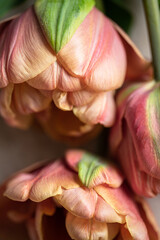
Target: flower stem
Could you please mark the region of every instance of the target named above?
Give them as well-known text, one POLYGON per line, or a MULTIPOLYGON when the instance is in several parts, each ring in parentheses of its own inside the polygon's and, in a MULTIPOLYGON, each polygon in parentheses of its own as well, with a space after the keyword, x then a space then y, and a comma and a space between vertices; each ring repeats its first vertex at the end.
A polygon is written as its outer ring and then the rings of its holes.
POLYGON ((143 0, 143 2, 146 18, 147 21, 149 34, 151 47, 153 64, 154 72, 154 76, 156 81, 160 81, 160 14, 159 9, 158 0, 143 0))

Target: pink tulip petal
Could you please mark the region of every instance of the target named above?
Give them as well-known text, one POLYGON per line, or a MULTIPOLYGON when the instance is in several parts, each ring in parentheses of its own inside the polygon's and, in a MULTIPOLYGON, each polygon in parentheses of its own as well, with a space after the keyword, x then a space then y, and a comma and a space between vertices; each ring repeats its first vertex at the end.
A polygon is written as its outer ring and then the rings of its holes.
POLYGON ((8 183, 7 188, 5 192, 5 196, 16 201, 26 201, 27 199, 31 199, 32 201, 39 202, 56 195, 61 194, 63 190, 61 189, 66 189, 75 188, 79 187, 79 182, 78 177, 77 175, 66 168, 61 161, 57 161, 54 163, 52 163, 41 169, 33 172, 31 173, 21 173, 16 176, 8 183))
POLYGON ((69 101, 74 107, 78 107, 88 104, 94 100, 97 96, 98 95, 97 92, 93 92, 86 89, 83 90, 71 92, 68 93, 68 97, 69 101))
POLYGON ((4 79, 5 85, 9 82, 20 83, 28 80, 34 77, 44 70, 53 63, 56 59, 52 50, 44 37, 38 22, 35 15, 33 8, 29 8, 28 10, 19 17, 15 19, 5 28, 4 32, 5 36, 1 38, 0 45, 3 46, 3 51, 1 51, 0 59, 1 71, 4 74, 0 77, 3 79, 6 75, 8 82, 4 79))
POLYGON ((77 91, 82 89, 83 85, 83 79, 79 78, 80 77, 75 77, 73 76, 69 73, 63 68, 58 64, 60 69, 58 73, 57 72, 58 83, 57 87, 62 91, 67 91, 65 92, 73 91, 77 91))
POLYGON ((0 114, 5 120, 8 124, 14 127, 18 127, 24 129, 28 128, 31 124, 32 119, 30 115, 25 116, 17 112, 17 110, 16 110, 13 102, 12 102, 14 90, 14 86, 13 84, 9 84, 7 87, 0 90, 0 114))
POLYGON ((158 147, 155 143, 159 137, 158 122, 159 122, 158 113, 157 100, 152 96, 158 96, 156 92, 159 87, 157 88, 154 81, 145 84, 141 84, 126 88, 126 89, 119 93, 119 95, 117 99, 118 105, 117 121, 111 133, 110 142, 112 152, 117 156, 132 187, 136 193, 144 196, 148 196, 152 197, 160 191, 159 167, 158 154, 158 147), (129 168, 131 171, 127 172, 129 168), (126 145, 128 146, 126 149, 126 145))
POLYGON ((94 216, 95 220, 108 223, 121 223, 121 224, 125 223, 125 218, 124 216, 120 215, 105 201, 99 196, 98 197, 96 205, 95 214, 94 216))
MULTIPOLYGON (((152 177, 144 171, 143 172, 143 167, 140 166, 141 158, 138 157, 137 151, 134 146, 131 136, 129 131, 124 131, 123 134, 123 138, 125 139, 120 146, 118 152, 117 152, 123 168, 125 172, 132 187, 137 194, 144 196, 148 196, 152 197, 158 192, 160 192, 160 180, 152 177), (128 169, 131 169, 130 173, 128 175, 128 169), (128 145, 127 149, 126 147, 126 142, 128 145), (143 195, 142 193, 143 190, 143 195)), ((147 168, 147 165, 145 165, 145 168, 147 168)))
POLYGON ((108 239, 108 228, 106 223, 96 221, 93 219, 88 219, 80 218, 75 216, 70 213, 68 213, 66 219, 66 228, 68 232, 72 239, 80 240, 89 239, 96 240, 100 240, 98 239, 104 240, 108 239))
POLYGON ((83 79, 80 79, 71 75, 60 65, 59 65, 57 61, 55 61, 55 62, 48 67, 48 68, 32 79, 28 80, 28 84, 35 88, 39 89, 48 90, 53 90, 57 88, 62 91, 67 91, 65 92, 72 91, 76 91, 81 90, 82 86, 83 79))
POLYGON ((140 215, 136 206, 128 192, 126 188, 123 186, 117 189, 113 188, 110 188, 105 185, 101 185, 94 188, 97 193, 115 210, 118 214, 124 216, 126 222, 126 226, 134 240, 148 240, 148 235, 146 227, 140 215))
MULTIPOLYGON (((13 16, 2 21, 0 21, 0 36, 1 34, 0 43, 0 52, 4 51, 3 50, 6 39, 4 38, 6 38, 5 34, 6 34, 5 28, 9 28, 8 27, 11 22, 11 20, 12 20, 19 16, 20 15, 15 15, 17 16, 13 16)), ((0 88, 5 87, 8 83, 8 79, 5 68, 2 66, 2 62, 5 61, 5 56, 3 56, 0 64, 1 73, 0 76, 0 88)))
MULTIPOLYGON (((102 158, 97 158, 96 160, 99 165, 99 167, 97 164, 97 171, 95 165, 93 170, 92 168, 92 174, 90 177, 90 180, 87 182, 90 183, 86 186, 90 188, 90 189, 93 188, 98 185, 105 183, 110 186, 114 188, 118 188, 122 184, 123 180, 123 176, 122 175, 116 167, 111 163, 106 161, 106 165, 102 158)), ((73 169, 78 172, 79 170, 79 165, 83 160, 85 163, 85 157, 88 160, 93 163, 95 160, 95 156, 79 150, 70 150, 66 152, 66 160, 69 166, 73 169)), ((93 167, 90 165, 88 166, 86 174, 88 174, 89 170, 90 170, 89 167, 93 167)), ((85 176, 84 177, 88 178, 90 176, 89 175, 85 176)), ((82 169, 83 173, 84 175, 84 171, 82 169)))
POLYGON ((139 50, 138 50, 136 46, 131 40, 128 36, 117 24, 113 23, 113 25, 121 37, 122 40, 127 54, 127 71, 126 76, 127 80, 135 81, 137 79, 152 79, 153 74, 152 67, 150 61, 149 61, 143 57, 139 50))
POLYGON ((57 66, 57 62, 54 62, 54 64, 52 64, 47 68, 39 74, 33 78, 27 81, 28 84, 33 87, 37 89, 44 90, 52 90, 56 88, 57 87, 57 83, 58 79, 56 75, 57 74, 57 69, 55 69, 57 66))
POLYGON ((113 93, 111 92, 107 92, 109 93, 102 93, 97 96, 93 101, 87 105, 81 107, 77 107, 73 108, 73 111, 76 116, 83 122, 89 124, 98 124, 98 123, 102 124, 107 127, 111 126, 113 124, 115 116, 115 104, 113 98, 113 93))
POLYGON ((63 190, 61 194, 56 196, 55 197, 55 198, 58 202, 61 205, 70 212, 75 215, 79 217, 85 218, 89 218, 88 219, 93 217, 95 210, 96 203, 97 199, 97 195, 94 190, 90 190, 86 188, 75 188, 77 189, 73 189, 63 190))
POLYGON ((84 154, 84 151, 80 150, 68 150, 65 154, 67 164, 68 164, 70 168, 78 172, 78 164, 79 162, 82 158, 84 154))
POLYGON ((99 11, 95 7, 88 15, 76 31, 74 35, 70 41, 62 48, 58 54, 58 59, 63 65, 67 71, 78 76, 84 77, 84 82, 92 89, 100 91, 107 90, 111 90, 119 87, 123 82, 126 70, 126 58, 124 49, 120 39, 118 35, 114 29, 111 22, 99 11))
POLYGON ((27 84, 25 83, 21 83, 23 84, 19 84, 15 85, 13 97, 14 103, 14 105, 17 111, 18 112, 22 114, 27 115, 31 113, 42 111, 48 107, 51 101, 51 98, 47 98, 39 92, 40 91, 31 87, 27 84))
POLYGON ((4 18, 6 19, 0 21, 0 35, 2 33, 6 26, 8 26, 12 20, 20 16, 20 14, 17 14, 8 18, 4 18))
POLYGON ((59 90, 55 90, 52 95, 53 100, 56 106, 60 109, 65 111, 69 111, 72 110, 73 107, 68 100, 68 97, 66 92, 63 92, 59 90))

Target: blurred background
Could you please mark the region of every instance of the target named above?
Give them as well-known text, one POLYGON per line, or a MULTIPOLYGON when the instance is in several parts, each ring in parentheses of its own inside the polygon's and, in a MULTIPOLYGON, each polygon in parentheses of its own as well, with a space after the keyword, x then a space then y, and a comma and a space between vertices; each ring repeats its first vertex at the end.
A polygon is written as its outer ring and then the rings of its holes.
MULTIPOLYGON (((48 137, 37 127, 32 127, 31 129, 24 131, 12 128, 11 128, 4 123, 3 119, 0 118, 0 183, 4 180, 11 174, 18 170, 27 166, 35 162, 47 159, 54 158, 58 157, 63 155, 64 151, 70 147, 60 143, 54 141, 48 137)), ((119 23, 129 34, 132 39, 138 47, 142 52, 144 56, 150 59, 151 57, 148 38, 146 25, 142 5, 142 1, 136 0, 105 0, 105 4, 107 15, 119 23)), ((33 3, 33 0, 0 0, 0 20, 9 17, 17 13, 22 12, 29 6, 33 3)), ((95 153, 100 154, 107 146, 105 148, 104 136, 104 132, 100 136, 81 147, 95 153)), ((160 210, 159 205, 160 201, 160 197, 157 197, 153 199, 147 199, 153 211, 160 226, 160 210)))

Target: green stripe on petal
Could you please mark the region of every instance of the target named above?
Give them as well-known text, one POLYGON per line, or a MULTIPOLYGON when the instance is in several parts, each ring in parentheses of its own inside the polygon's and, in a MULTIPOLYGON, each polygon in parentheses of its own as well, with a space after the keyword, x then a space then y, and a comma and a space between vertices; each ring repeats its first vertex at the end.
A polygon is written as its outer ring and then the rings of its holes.
POLYGON ((56 53, 61 50, 60 49, 64 47, 72 37, 76 30, 83 21, 90 11, 91 11, 95 4, 95 0, 36 0, 35 3, 35 11, 42 27, 45 33, 48 40, 53 48, 56 52, 56 53))
POLYGON ((78 174, 81 181, 86 187, 89 187, 93 185, 93 183, 95 180, 102 172, 106 167, 106 165, 102 163, 101 163, 99 158, 91 154, 87 153, 85 153, 82 158, 78 164, 78 174))
POLYGON ((156 157, 159 161, 158 162, 160 163, 160 87, 156 86, 156 88, 152 91, 151 92, 148 98, 147 103, 147 117, 150 134, 152 140, 153 148, 154 146, 154 151, 156 155, 156 157))

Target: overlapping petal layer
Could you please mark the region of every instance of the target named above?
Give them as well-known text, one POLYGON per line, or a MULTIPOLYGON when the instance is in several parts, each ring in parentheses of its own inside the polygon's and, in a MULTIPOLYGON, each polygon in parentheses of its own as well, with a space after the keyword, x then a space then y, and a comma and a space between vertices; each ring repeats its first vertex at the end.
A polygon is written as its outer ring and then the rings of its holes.
MULTIPOLYGON (((15 201, 8 200, 11 206, 8 209, 4 208, 12 221, 26 222, 31 239, 36 240, 48 240, 53 238, 53 236, 59 239, 73 239, 77 240, 92 239, 96 240, 100 239, 109 240, 116 239, 129 240, 160 240, 159 231, 154 219, 145 202, 140 199, 136 202, 134 197, 128 190, 123 183, 123 178, 117 169, 109 163, 101 165, 101 161, 99 162, 99 158, 88 153, 74 150, 67 152, 65 157, 56 161, 40 165, 32 169, 24 170, 7 181, 2 190, 6 190, 4 195, 15 201), (14 204, 20 204, 30 209, 26 215, 18 209, 14 209, 14 204), (95 183, 89 189, 86 185, 88 177, 95 183), (92 159, 96 165, 98 170, 91 172, 92 166, 92 159), (86 181, 82 181, 80 176, 83 169, 86 181), (115 178, 118 184, 112 187, 115 178), (88 167, 88 175, 85 174, 88 167), (95 180, 98 176, 99 182, 95 180), (66 231, 64 225, 64 220, 66 227, 66 231)), ((4 198, 2 202, 7 203, 4 198)))
MULTIPOLYGON (((115 117, 115 105, 113 97, 113 90, 119 88, 122 84, 125 78, 127 65, 130 73, 132 70, 132 58, 140 62, 140 66, 138 70, 133 72, 138 76, 145 74, 149 76, 147 69, 149 64, 139 53, 133 44, 119 28, 95 8, 86 8, 89 13, 77 26, 74 30, 70 39, 66 42, 64 46, 58 50, 48 43, 51 42, 47 37, 42 30, 44 26, 41 26, 41 17, 36 15, 33 6, 21 15, 13 19, 0 24, 0 87, 4 89, 0 91, 0 107, 5 102, 9 109, 1 114, 10 125, 25 128, 29 125, 28 118, 34 118, 34 114, 48 108, 48 103, 51 102, 51 97, 55 105, 63 111, 72 111, 79 120, 86 125, 83 129, 83 131, 79 130, 79 135, 84 135, 93 129, 93 125, 99 123, 107 127, 113 124, 115 117), (14 84, 14 92, 15 97, 10 93, 6 99, 3 92, 8 92, 8 85, 14 84)), ((57 36, 54 36, 54 40, 58 41, 60 32, 57 30, 57 36)), ((57 27, 51 22, 49 27, 54 28, 57 27)), ((56 42, 54 46, 60 46, 62 42, 56 42)), ((38 2, 36 8, 36 13, 39 14, 38 7, 38 2)), ((53 124, 50 131, 55 132, 53 124)), ((131 74, 127 74, 129 80, 131 74)), ((62 28, 58 25, 57 29, 62 28)), ((48 127, 43 125, 44 129, 48 127)), ((72 134, 68 131, 69 136, 72 134)))
POLYGON ((160 180, 159 151, 159 126, 160 122, 159 105, 159 84, 157 84, 153 81, 146 84, 133 85, 123 90, 119 94, 117 98, 118 108, 117 121, 111 133, 110 141, 113 154, 119 159, 127 177, 130 184, 135 192, 143 196, 148 196, 152 197, 160 192, 160 180))

